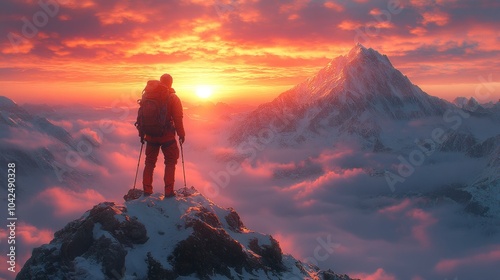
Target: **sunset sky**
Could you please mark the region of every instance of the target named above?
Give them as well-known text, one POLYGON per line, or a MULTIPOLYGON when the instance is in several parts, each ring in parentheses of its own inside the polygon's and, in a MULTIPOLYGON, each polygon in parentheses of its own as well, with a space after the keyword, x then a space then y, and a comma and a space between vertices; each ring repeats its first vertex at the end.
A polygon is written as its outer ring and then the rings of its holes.
MULTIPOLYGON (((255 119, 241 120, 240 108, 247 109, 270 100, 319 71, 335 57, 346 54, 358 43, 388 56, 393 65, 427 93, 452 101, 456 96, 475 97, 480 103, 500 100, 500 0, 97 0, 1 0, 0 5, 0 96, 6 95, 24 108, 11 113, 12 106, 4 106, 0 115, 0 150, 4 159, 19 159, 20 246, 18 250, 20 266, 29 258, 32 249, 50 241, 54 233, 98 203, 104 201, 122 202, 123 195, 133 186, 141 145, 134 123, 137 117, 137 101, 147 81, 169 72, 174 78, 173 86, 187 109, 184 118, 187 136, 181 160, 177 165, 175 189, 192 185, 219 205, 236 209, 250 229, 275 235, 286 253, 291 253, 303 260, 313 255, 319 237, 332 236, 341 246, 320 267, 332 267, 366 280, 411 279, 475 279, 477 270, 496 276, 500 259, 500 236, 477 226, 484 221, 467 218, 455 205, 414 195, 420 189, 434 198, 433 188, 472 186, 493 156, 476 157, 475 149, 488 149, 499 134, 495 112, 483 118, 480 112, 471 119, 458 109, 459 129, 448 122, 447 114, 393 121, 368 119, 372 114, 360 114, 359 139, 354 133, 357 123, 348 121, 338 126, 317 112, 323 107, 313 107, 284 130, 270 130, 266 126, 240 143, 252 153, 227 140, 255 119), (434 134, 435 128, 445 129, 472 147, 466 152, 442 149, 424 159, 394 194, 382 172, 400 168, 400 162, 421 149, 434 134), (208 99, 242 106, 188 106, 208 99), (288 127, 297 130, 296 147, 282 145, 289 135, 288 127), (241 162, 236 175, 227 169, 233 158, 241 162), (27 106, 23 103, 69 104, 73 106, 27 106), (66 143, 59 138, 68 134, 74 139, 66 143), (58 167, 69 174, 61 180, 58 167), (375 152, 379 140, 384 152, 375 152), (380 139, 371 134, 380 129, 380 139)), ((155 192, 162 192, 163 159, 160 155, 155 172, 155 192)), ((137 186, 141 188, 144 159, 139 157, 140 169, 137 186)), ((7 226, 0 229, 0 239, 7 237, 7 226)), ((0 262, 6 264, 7 254, 1 254, 0 262)), ((0 280, 7 274, 0 270, 0 280)))
POLYGON ((209 86, 213 89, 212 101, 249 101, 257 103, 269 100, 318 71, 336 56, 345 54, 358 42, 389 56, 394 65, 428 93, 451 100, 456 96, 473 96, 479 92, 488 92, 487 100, 499 100, 500 46, 500 2, 495 0, 354 0, 285 0, 281 1, 243 0, 120 1, 76 0, 5 0, 0 3, 0 93, 22 103, 27 102, 63 103, 74 102, 109 104, 124 94, 138 94, 147 80, 157 78, 166 71, 174 76, 174 87, 184 100, 196 100, 196 89, 200 86, 209 86))

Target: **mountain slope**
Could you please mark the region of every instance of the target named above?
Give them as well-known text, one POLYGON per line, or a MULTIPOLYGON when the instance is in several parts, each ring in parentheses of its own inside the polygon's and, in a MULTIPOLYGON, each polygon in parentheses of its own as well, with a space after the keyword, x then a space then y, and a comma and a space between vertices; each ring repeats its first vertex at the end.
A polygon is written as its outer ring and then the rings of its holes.
POLYGON ((469 186, 464 189, 466 191, 470 193, 472 197, 471 202, 468 206, 472 212, 478 212, 482 215, 499 218, 500 216, 500 146, 497 146, 496 150, 492 154, 489 162, 487 166, 474 182, 469 186))
POLYGON ((436 97, 429 96, 414 84, 398 70, 394 68, 387 57, 372 49, 367 49, 358 43, 346 56, 341 56, 334 59, 324 68, 312 77, 283 93, 271 102, 261 105, 238 125, 230 139, 235 142, 241 142, 253 136, 258 136, 263 130, 270 129, 283 135, 277 136, 282 144, 291 145, 311 137, 312 134, 330 134, 335 132, 359 135, 365 139, 375 139, 381 131, 380 125, 376 120, 384 119, 395 120, 409 120, 429 116, 437 116, 442 114, 453 105, 436 97))
MULTIPOLYGON (((43 181, 49 180, 60 183, 63 181, 69 185, 86 180, 85 176, 69 166, 67 162, 69 151, 78 151, 78 141, 67 131, 63 128, 52 123, 46 118, 37 116, 16 103, 12 100, 4 96, 0 96, 0 162, 15 162, 20 166, 24 167, 19 171, 21 175, 37 181, 39 177, 44 177, 43 181), (50 174, 50 179, 46 176, 50 174)), ((86 157, 94 163, 98 162, 91 156, 86 157)))
POLYGON ((26 110, 7 97, 0 96, 0 127, 4 126, 19 128, 24 128, 40 132, 56 139, 63 143, 72 147, 74 146, 74 141, 69 133, 64 128, 54 125, 45 118, 32 115, 26 110))
POLYGON ((349 280, 349 276, 336 274, 331 271, 321 271, 316 267, 304 264, 288 255, 283 255, 278 242, 270 236, 251 231, 244 226, 234 209, 223 209, 207 199, 193 188, 177 190, 177 197, 163 200, 157 195, 126 201, 124 206, 109 202, 101 203, 85 213, 81 218, 70 223, 63 229, 55 233, 54 239, 50 243, 34 249, 31 257, 15 279, 176 279, 180 277, 187 279, 327 279, 349 280))

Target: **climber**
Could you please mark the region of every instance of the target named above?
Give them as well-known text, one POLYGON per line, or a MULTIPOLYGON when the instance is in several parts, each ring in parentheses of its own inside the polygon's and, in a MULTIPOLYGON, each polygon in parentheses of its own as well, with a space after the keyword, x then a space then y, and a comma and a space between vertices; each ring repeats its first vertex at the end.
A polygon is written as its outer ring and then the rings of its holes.
POLYGON ((159 153, 160 148, 164 156, 164 162, 165 166, 164 175, 164 189, 166 198, 175 196, 174 190, 175 172, 175 167, 180 154, 175 135, 178 134, 180 146, 185 142, 185 133, 183 125, 183 108, 180 100, 172 86, 173 80, 172 76, 168 74, 161 75, 160 81, 154 80, 148 81, 140 101, 140 106, 136 124, 142 143, 146 142, 145 156, 146 154, 145 167, 143 173, 143 189, 145 197, 151 195, 153 191, 153 174, 159 153))

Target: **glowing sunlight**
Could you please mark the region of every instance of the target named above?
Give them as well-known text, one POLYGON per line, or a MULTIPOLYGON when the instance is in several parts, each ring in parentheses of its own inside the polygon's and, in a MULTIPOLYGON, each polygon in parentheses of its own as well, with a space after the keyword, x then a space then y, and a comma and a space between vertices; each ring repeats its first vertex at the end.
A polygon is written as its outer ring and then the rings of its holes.
POLYGON ((207 99, 211 97, 213 92, 213 88, 210 86, 205 85, 201 85, 196 88, 196 95, 201 99, 207 99))

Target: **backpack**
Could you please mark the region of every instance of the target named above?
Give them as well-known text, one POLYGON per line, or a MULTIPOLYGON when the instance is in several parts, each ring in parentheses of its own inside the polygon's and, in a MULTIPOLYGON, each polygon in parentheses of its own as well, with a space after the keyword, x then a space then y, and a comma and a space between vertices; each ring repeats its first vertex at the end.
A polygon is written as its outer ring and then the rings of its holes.
POLYGON ((147 135, 154 137, 160 137, 173 128, 171 117, 168 111, 168 100, 171 95, 169 89, 156 80, 150 80, 143 91, 142 97, 138 102, 140 106, 138 112, 137 121, 135 125, 139 131, 141 138, 147 135))

